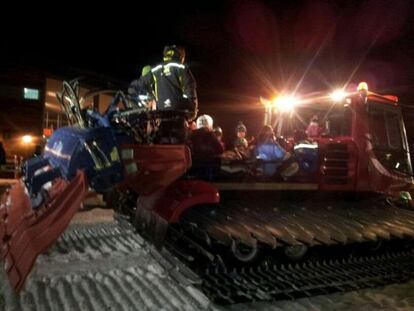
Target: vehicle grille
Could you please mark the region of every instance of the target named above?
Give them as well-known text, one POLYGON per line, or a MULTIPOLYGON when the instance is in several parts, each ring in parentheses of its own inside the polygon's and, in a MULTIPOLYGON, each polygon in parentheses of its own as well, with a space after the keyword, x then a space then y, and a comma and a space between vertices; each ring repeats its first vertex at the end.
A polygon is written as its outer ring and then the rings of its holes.
POLYGON ((322 166, 322 171, 323 183, 330 184, 347 184, 349 179, 349 169, 348 164, 350 157, 347 144, 332 143, 327 145, 326 153, 323 159, 322 166))

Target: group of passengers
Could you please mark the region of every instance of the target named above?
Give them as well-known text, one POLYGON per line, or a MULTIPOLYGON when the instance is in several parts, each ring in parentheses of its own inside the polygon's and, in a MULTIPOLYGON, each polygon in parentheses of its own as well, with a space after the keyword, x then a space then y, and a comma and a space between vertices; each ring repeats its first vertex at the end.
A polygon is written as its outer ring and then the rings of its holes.
POLYGON ((235 139, 233 145, 226 150, 223 141, 223 132, 220 127, 213 127, 213 119, 208 115, 202 115, 197 118, 196 129, 191 130, 188 139, 188 144, 192 151, 193 163, 191 174, 203 179, 211 180, 224 174, 247 173, 274 179, 286 179, 295 175, 311 177, 317 168, 318 144, 308 136, 306 130, 296 130, 292 142, 285 141, 277 138, 271 126, 265 125, 255 139, 247 140, 247 128, 240 120, 235 129, 235 139))

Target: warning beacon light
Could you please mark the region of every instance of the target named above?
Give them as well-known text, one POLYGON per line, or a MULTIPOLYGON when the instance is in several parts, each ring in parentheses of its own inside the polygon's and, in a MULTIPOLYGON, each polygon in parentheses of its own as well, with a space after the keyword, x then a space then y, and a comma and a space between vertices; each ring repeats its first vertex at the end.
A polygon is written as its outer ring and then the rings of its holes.
POLYGON ((358 84, 357 91, 360 92, 368 92, 368 84, 365 82, 361 82, 358 84))

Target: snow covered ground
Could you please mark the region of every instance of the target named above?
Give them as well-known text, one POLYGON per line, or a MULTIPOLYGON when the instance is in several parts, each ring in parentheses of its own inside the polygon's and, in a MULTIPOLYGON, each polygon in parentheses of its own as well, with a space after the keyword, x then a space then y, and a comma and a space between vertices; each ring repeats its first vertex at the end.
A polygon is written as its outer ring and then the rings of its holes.
POLYGON ((241 304, 225 307, 212 304, 208 299, 180 274, 181 282, 177 282, 177 269, 166 261, 162 260, 162 256, 141 238, 131 230, 122 229, 113 222, 111 211, 98 209, 78 214, 67 231, 47 253, 39 257, 34 270, 30 276, 25 288, 18 297, 9 287, 3 273, 0 282, 1 289, 0 300, 0 309, 5 310, 213 310, 364 310, 414 310, 414 280, 408 283, 341 294, 335 294, 302 299, 294 301, 282 301, 241 304))

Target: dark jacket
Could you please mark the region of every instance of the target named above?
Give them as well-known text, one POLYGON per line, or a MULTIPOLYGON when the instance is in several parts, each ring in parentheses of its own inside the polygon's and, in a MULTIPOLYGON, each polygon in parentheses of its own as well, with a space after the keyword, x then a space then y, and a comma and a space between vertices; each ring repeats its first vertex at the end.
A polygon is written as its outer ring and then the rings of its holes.
POLYGON ((128 93, 132 96, 136 96, 142 94, 153 94, 157 103, 157 109, 162 110, 187 110, 196 111, 197 107, 197 103, 196 82, 190 70, 186 65, 176 62, 171 61, 169 62, 164 62, 152 68, 151 72, 132 82, 128 89, 128 93))
POLYGON ((203 128, 192 131, 189 137, 189 144, 192 152, 193 162, 212 162, 218 156, 222 154, 224 150, 222 145, 213 132, 203 128))

